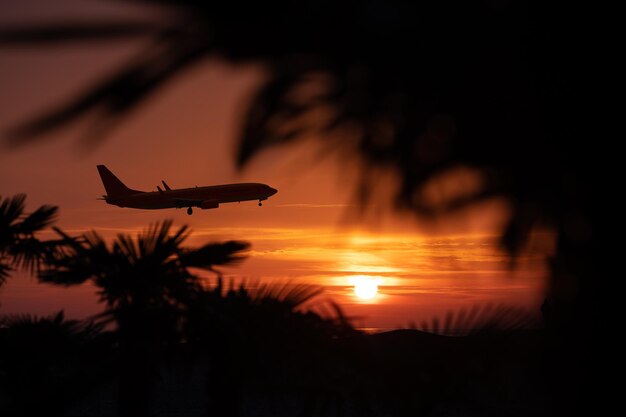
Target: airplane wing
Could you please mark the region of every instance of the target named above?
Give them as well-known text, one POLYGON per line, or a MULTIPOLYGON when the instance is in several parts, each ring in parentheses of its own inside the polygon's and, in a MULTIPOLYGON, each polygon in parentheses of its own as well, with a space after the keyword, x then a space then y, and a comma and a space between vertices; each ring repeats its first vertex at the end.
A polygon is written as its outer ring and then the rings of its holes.
POLYGON ((219 207, 219 202, 215 200, 207 200, 185 199, 174 199, 176 208, 191 207, 198 207, 202 209, 211 209, 219 207))

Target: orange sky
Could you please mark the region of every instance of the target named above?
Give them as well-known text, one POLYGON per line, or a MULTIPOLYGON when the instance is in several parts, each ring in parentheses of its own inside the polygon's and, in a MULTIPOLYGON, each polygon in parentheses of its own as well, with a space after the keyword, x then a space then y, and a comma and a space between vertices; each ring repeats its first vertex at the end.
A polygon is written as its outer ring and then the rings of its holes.
MULTIPOLYGON (((433 227, 388 212, 384 197, 372 203, 367 219, 346 221, 355 211, 351 201, 356 167, 344 161, 340 164, 333 158, 314 163, 315 149, 308 145, 268 152, 255 159, 243 173, 236 172, 233 161, 235 139, 244 104, 263 75, 259 68, 235 68, 220 62, 208 62, 191 70, 154 96, 96 148, 86 151, 77 145, 77 140, 88 125, 88 120, 49 136, 54 139, 11 152, 3 149, 0 154, 0 195, 27 192, 29 207, 47 203, 61 206, 60 227, 74 233, 94 228, 110 237, 120 231, 133 232, 157 220, 172 218, 178 224, 189 224, 195 232, 190 243, 222 239, 249 240, 253 246, 250 259, 238 268, 227 270, 227 275, 273 281, 289 279, 326 285, 326 294, 341 304, 349 314, 361 317, 357 322, 361 326, 396 327, 466 306, 491 302, 521 305, 534 310, 541 303, 547 245, 538 237, 512 273, 506 256, 497 248, 495 233, 505 217, 501 204, 493 202, 433 227), (182 210, 142 211, 113 207, 96 200, 104 192, 94 165, 104 163, 132 188, 151 190, 164 178, 172 188, 242 181, 264 182, 280 190, 261 209, 253 202, 223 205, 219 210, 197 211, 190 217, 182 210), (349 279, 354 275, 376 276, 380 281, 380 295, 367 304, 354 298, 349 279), (378 211, 385 213, 381 216, 370 214, 378 211)), ((139 44, 102 44, 91 47, 57 47, 46 49, 0 48, 0 132, 79 92, 133 54, 139 44)), ((97 311, 91 288, 61 289, 36 284, 32 279, 20 277, 10 281, 0 293, 0 312, 30 311, 42 314, 64 307, 70 315, 81 316, 97 311)), ((97 13, 118 14, 115 8, 65 0, 60 4, 72 6, 51 8, 40 1, 0 1, 0 25, 60 16, 64 10, 75 16, 97 13)))

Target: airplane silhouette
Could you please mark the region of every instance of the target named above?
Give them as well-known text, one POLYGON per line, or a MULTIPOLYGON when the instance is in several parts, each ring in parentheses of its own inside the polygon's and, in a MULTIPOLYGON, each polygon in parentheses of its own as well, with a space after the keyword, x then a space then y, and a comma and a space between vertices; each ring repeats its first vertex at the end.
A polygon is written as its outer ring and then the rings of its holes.
POLYGON ((277 193, 277 190, 265 184, 259 183, 241 183, 178 189, 171 189, 162 179, 163 189, 157 186, 157 191, 147 192, 130 189, 120 180, 104 165, 97 165, 98 171, 107 194, 100 198, 109 204, 124 207, 150 210, 154 209, 181 208, 187 207, 187 215, 193 214, 192 207, 198 207, 203 210, 218 208, 220 203, 238 202, 252 200, 259 200, 258 206, 262 206, 262 201, 277 193))

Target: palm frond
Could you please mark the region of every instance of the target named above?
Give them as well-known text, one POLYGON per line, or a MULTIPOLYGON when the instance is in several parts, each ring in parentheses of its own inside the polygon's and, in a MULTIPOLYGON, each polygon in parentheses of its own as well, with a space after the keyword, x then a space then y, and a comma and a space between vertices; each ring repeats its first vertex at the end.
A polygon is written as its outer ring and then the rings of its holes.
POLYGON ((26 194, 17 194, 12 197, 2 199, 0 195, 0 240, 9 232, 11 225, 18 220, 23 215, 25 208, 25 204, 26 194))
POLYGON ((6 280, 10 275, 10 271, 11 273, 12 269, 9 265, 3 264, 1 259, 0 262, 0 288, 6 281, 6 280))
POLYGON ((106 269, 111 261, 109 249, 101 236, 94 232, 87 233, 80 237, 76 238, 68 235, 59 228, 54 229, 60 236, 55 252, 51 255, 38 273, 38 279, 43 282, 66 286, 82 284, 90 278, 99 274, 102 269, 106 269))
POLYGON ((54 206, 45 205, 40 207, 35 211, 29 214, 16 225, 16 228, 19 234, 31 235, 48 227, 57 220, 58 207, 54 206))
MULTIPOLYGON (((432 318, 430 322, 424 320, 420 326, 420 330, 431 333, 452 336, 474 335, 492 332, 507 331, 522 329, 532 329, 540 327, 540 319, 521 308, 511 306, 486 304, 483 306, 476 305, 471 308, 469 312, 465 309, 447 312, 443 320, 436 316, 432 318)), ((410 327, 418 327, 414 325, 410 327)))
POLYGON ((25 214, 25 194, 18 194, 12 197, 6 198, 0 197, 0 265, 0 285, 4 282, 13 268, 23 268, 32 272, 36 271, 44 260, 48 259, 56 253, 61 243, 57 241, 42 241, 34 235, 51 225, 56 219, 57 207, 46 205, 40 207, 30 214, 25 214))
POLYGON ((50 258, 55 249, 56 242, 41 241, 41 240, 35 238, 30 237, 17 240, 8 252, 12 255, 12 262, 14 266, 32 273, 37 271, 40 267, 43 261, 50 258))
POLYGON ((189 267, 211 270, 216 266, 234 265, 243 261, 247 256, 246 251, 251 247, 249 243, 241 241, 229 241, 221 243, 210 243, 198 248, 180 250, 178 255, 182 264, 189 267))
POLYGON ((290 282, 285 283, 262 284, 256 292, 254 297, 257 302, 264 302, 270 300, 278 301, 285 304, 291 308, 294 309, 303 305, 309 301, 323 293, 324 289, 320 286, 307 284, 294 284, 290 282))

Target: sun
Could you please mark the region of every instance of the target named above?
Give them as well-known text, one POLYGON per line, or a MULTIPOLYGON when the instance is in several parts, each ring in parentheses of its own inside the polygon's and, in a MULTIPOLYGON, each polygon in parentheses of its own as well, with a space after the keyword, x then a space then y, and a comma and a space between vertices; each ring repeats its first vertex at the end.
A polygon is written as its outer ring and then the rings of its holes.
POLYGON ((377 296, 378 292, 378 280, 363 276, 359 276, 352 279, 354 286, 354 293, 359 299, 366 300, 371 300, 377 296))

